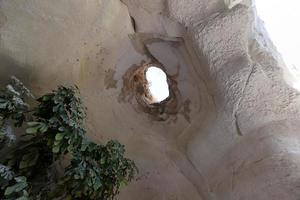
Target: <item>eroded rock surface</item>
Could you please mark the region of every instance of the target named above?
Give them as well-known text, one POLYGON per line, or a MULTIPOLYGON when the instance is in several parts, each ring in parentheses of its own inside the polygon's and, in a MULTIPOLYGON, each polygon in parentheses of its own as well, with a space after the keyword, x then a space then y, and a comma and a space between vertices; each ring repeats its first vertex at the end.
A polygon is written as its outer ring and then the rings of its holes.
POLYGON ((55 1, 43 0, 0 0, 0 77, 3 84, 12 73, 29 85, 36 95, 51 90, 60 84, 77 84, 81 90, 83 100, 88 109, 88 118, 87 125, 90 131, 90 137, 101 143, 109 139, 117 139, 126 145, 129 157, 135 160, 140 170, 137 180, 121 191, 119 199, 124 200, 234 200, 247 199, 298 200, 300 195, 300 178, 299 93, 286 84, 283 78, 283 67, 275 57, 276 52, 262 31, 253 7, 249 1, 199 0, 94 0, 85 1, 79 0, 55 1), (180 100, 175 114, 158 121, 138 106, 135 98, 119 100, 124 91, 123 81, 126 72, 134 66, 138 66, 154 61, 163 65, 166 72, 176 83, 180 100))

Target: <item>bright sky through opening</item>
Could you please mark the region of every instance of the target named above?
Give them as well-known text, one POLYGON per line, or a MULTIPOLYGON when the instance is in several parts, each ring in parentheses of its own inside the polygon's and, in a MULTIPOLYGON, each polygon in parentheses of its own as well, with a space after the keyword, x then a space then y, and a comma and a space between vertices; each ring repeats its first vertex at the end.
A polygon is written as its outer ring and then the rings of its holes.
POLYGON ((152 66, 148 68, 146 72, 146 78, 148 82, 148 86, 152 96, 154 99, 152 100, 156 103, 160 102, 166 99, 169 95, 169 90, 167 81, 167 77, 165 73, 159 68, 152 66))
POLYGON ((256 4, 257 10, 259 16, 264 22, 267 30, 272 40, 278 51, 281 55, 291 75, 292 83, 294 88, 300 90, 300 10, 299 12, 300 4, 300 0, 255 0, 256 4))

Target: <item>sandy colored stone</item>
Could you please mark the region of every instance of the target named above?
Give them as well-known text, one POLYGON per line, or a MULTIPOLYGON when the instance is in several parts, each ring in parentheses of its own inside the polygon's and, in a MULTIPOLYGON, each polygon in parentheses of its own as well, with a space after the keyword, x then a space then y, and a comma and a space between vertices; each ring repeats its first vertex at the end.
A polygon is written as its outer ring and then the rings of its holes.
POLYGON ((0 84, 5 83, 9 76, 13 74, 23 81, 38 95, 51 90, 61 84, 78 84, 83 100, 88 109, 87 126, 89 130, 89 137, 101 143, 114 138, 126 145, 127 156, 135 160, 140 171, 135 181, 121 191, 120 200, 264 200, 298 200, 300 195, 299 185, 300 175, 299 171, 300 161, 299 92, 291 88, 283 78, 284 66, 276 57, 277 52, 265 34, 264 28, 247 1, 197 0, 85 0, 1 0, 0 8, 0 84), (123 76, 131 67, 140 65, 152 59, 159 61, 176 81, 182 104, 178 113, 164 121, 157 121, 140 109, 134 98, 130 101, 118 101, 123 87, 123 76))

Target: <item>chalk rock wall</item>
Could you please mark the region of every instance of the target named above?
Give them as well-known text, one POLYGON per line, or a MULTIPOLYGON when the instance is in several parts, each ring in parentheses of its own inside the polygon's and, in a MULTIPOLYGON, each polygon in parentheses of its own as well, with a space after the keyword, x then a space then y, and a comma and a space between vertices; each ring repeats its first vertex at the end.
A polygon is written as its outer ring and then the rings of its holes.
POLYGON ((104 142, 110 139, 117 139, 127 146, 127 156, 135 160, 140 170, 136 180, 120 192, 119 200, 230 200, 250 199, 265 200, 298 200, 300 195, 300 177, 299 94, 285 83, 282 72, 284 67, 276 60, 276 52, 261 28, 261 22, 257 17, 250 1, 192 0, 91 0, 87 1, 77 0, 0 0, 0 83, 4 84, 10 75, 15 75, 27 84, 38 95, 53 89, 59 84, 75 84, 79 86, 83 100, 88 109, 87 125, 90 137, 98 142, 104 142), (178 103, 178 110, 159 121, 140 108, 135 98, 129 98, 129 91, 124 90, 124 75, 131 69, 151 60, 155 59, 164 66, 167 73, 176 83, 178 103))

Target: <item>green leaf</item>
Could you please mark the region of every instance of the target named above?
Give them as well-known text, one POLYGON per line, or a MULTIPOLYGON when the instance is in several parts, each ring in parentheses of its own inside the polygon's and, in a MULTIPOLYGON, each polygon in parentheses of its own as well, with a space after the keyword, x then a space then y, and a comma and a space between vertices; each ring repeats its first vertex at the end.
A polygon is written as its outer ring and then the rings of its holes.
POLYGON ((51 96, 49 95, 45 95, 42 97, 42 101, 49 101, 51 98, 51 96))
POLYGON ((53 154, 54 153, 58 153, 60 151, 60 147, 58 146, 54 146, 52 149, 53 154))
POLYGON ((83 140, 81 145, 81 149, 79 150, 83 151, 87 151, 86 150, 90 143, 88 142, 90 141, 84 140, 83 140))
POLYGON ((60 146, 58 145, 62 142, 59 140, 55 140, 53 144, 55 146, 60 146))
POLYGON ((120 183, 120 187, 124 187, 128 185, 128 181, 125 179, 123 179, 120 183))
POLYGON ((6 102, 8 100, 1 98, 0 99, 0 103, 6 102))
POLYGON ((0 103, 0 109, 5 109, 7 107, 8 103, 7 102, 5 103, 0 103))
POLYGON ((67 195, 64 199, 65 200, 72 200, 72 196, 71 195, 67 195))
POLYGON ((15 187, 13 186, 9 186, 11 187, 7 187, 5 191, 4 195, 7 196, 11 194, 15 191, 15 187))
POLYGON ((14 188, 14 190, 15 192, 19 192, 26 188, 28 186, 26 182, 20 182, 22 183, 17 183, 14 188))
POLYGON ((75 179, 80 179, 80 176, 76 174, 74 176, 75 179))
POLYGON ((38 129, 38 127, 30 127, 32 128, 27 128, 26 131, 27 134, 33 134, 37 133, 38 129))
POLYGON ((20 164, 19 168, 22 169, 29 167, 31 167, 35 165, 36 164, 39 157, 39 154, 37 150, 35 149, 28 153, 23 156, 21 161, 20 164))
POLYGON ((4 193, 5 197, 6 196, 10 195, 15 192, 19 192, 26 188, 28 185, 26 182, 22 182, 18 183, 12 186, 8 187, 7 187, 4 193))
POLYGON ((73 148, 71 145, 67 147, 67 150, 70 152, 72 152, 73 148))
POLYGON ((27 122, 27 125, 32 127, 35 126, 40 125, 40 122, 27 122))
POLYGON ((18 176, 20 177, 15 177, 16 182, 19 182, 17 183, 22 182, 26 182, 27 180, 28 179, 24 176, 18 176))
POLYGON ((17 200, 29 200, 28 197, 23 196, 16 199, 17 200))
POLYGON ((54 139, 59 141, 63 139, 64 135, 63 133, 57 133, 55 137, 56 138, 54 139))
POLYGON ((101 158, 100 161, 101 166, 102 165, 105 164, 105 158, 101 158))
POLYGON ((42 124, 40 130, 41 133, 45 133, 48 129, 48 126, 46 124, 42 124))

